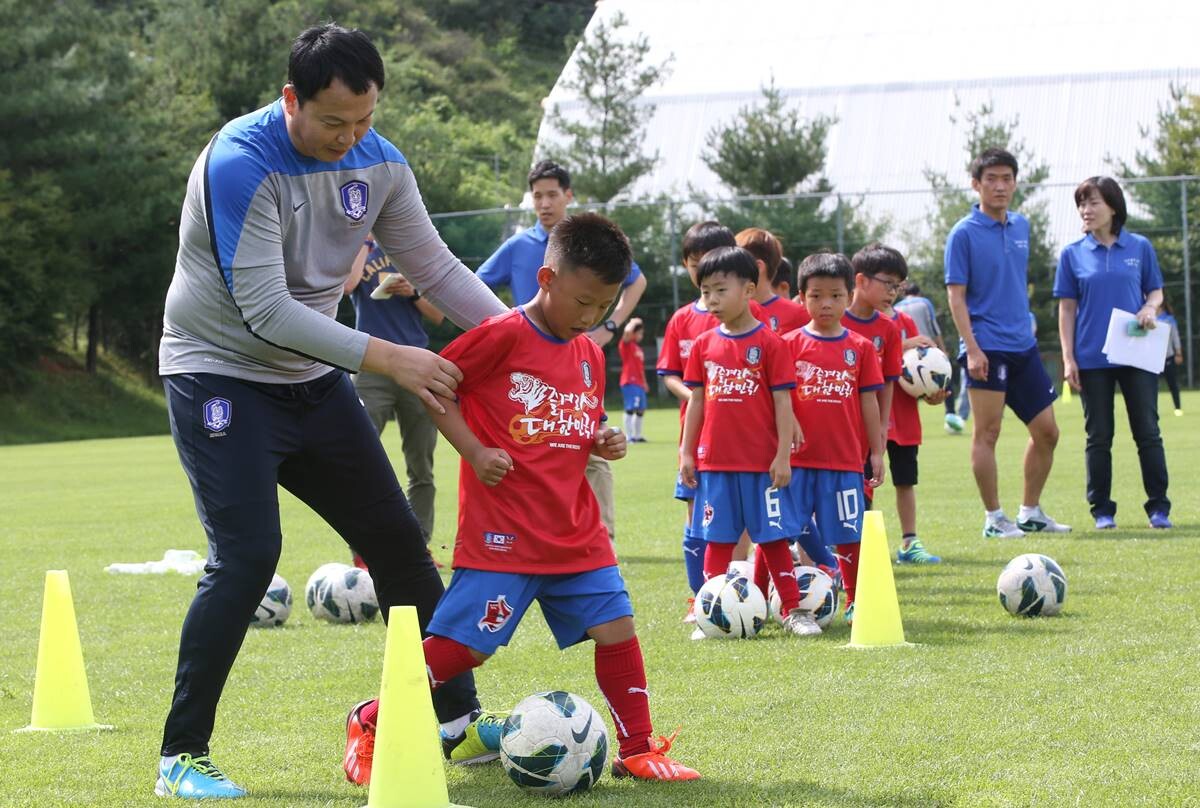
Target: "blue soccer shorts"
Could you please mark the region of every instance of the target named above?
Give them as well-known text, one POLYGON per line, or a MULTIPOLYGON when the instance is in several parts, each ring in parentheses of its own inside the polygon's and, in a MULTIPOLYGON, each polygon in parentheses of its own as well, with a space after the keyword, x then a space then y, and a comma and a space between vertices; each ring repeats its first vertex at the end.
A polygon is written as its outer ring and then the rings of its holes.
POLYGON ((632 605, 618 567, 614 565, 579 573, 552 575, 523 574, 459 568, 454 571, 449 586, 439 602, 427 629, 427 633, 452 639, 472 649, 489 655, 508 643, 528 608, 536 600, 560 648, 564 649, 587 639, 587 629, 633 614, 632 605))
POLYGON ((764 543, 792 538, 800 535, 803 525, 792 509, 786 492, 772 487, 769 473, 761 472, 703 471, 700 476, 693 512, 692 532, 695 537, 718 543, 736 543, 745 530, 754 543, 764 543))
POLYGON ((789 508, 807 523, 809 515, 814 518, 820 535, 827 546, 859 542, 861 538, 862 518, 864 507, 863 477, 861 473, 831 470, 793 467, 791 481, 786 492, 789 508))
POLYGON ((644 387, 634 384, 627 384, 619 386, 623 397, 624 410, 628 412, 640 412, 645 410, 647 405, 647 391, 644 387))
POLYGON ((1022 352, 984 351, 988 359, 988 377, 984 380, 973 379, 967 372, 967 358, 965 353, 958 358, 968 388, 997 391, 1005 393, 1005 403, 1026 425, 1057 399, 1057 394, 1041 360, 1036 346, 1022 352))

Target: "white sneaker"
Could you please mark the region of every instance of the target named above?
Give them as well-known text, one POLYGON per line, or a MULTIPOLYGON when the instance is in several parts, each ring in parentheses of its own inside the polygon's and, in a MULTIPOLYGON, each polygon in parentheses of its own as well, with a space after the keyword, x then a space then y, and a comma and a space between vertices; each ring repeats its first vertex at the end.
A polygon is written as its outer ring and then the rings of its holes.
POLYGON ((701 628, 697 627, 693 631, 688 639, 695 641, 708 639, 707 636, 701 628))
POLYGON ((1026 511, 1022 509, 1018 516, 1017 525, 1022 531, 1028 533, 1040 532, 1045 533, 1071 533, 1071 526, 1060 524, 1044 513, 1040 507, 1026 511))
POLYGON ((1025 533, 1020 527, 1005 515, 1001 514, 998 518, 986 520, 982 534, 984 538, 1020 538, 1024 537, 1025 533))
POLYGON ((812 636, 819 635, 823 632, 811 612, 797 608, 792 610, 782 621, 784 629, 799 636, 812 636))

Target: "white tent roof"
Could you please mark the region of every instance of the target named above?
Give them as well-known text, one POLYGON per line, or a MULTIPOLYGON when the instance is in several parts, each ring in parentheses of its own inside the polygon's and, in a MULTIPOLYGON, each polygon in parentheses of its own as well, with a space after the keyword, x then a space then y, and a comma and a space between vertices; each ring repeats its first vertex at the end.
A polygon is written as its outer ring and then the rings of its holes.
MULTIPOLYGON (((730 194, 702 161, 707 133, 761 98, 760 88, 772 80, 807 118, 821 113, 837 117, 829 136, 825 173, 837 190, 849 194, 926 189, 925 168, 946 173, 966 185, 964 131, 950 122, 957 97, 963 111, 973 111, 985 102, 993 104, 997 121, 1019 117, 1017 133, 1038 160, 1049 164, 1051 182, 1074 184, 1088 175, 1114 172, 1113 159, 1130 160, 1149 144, 1141 129, 1154 129, 1158 110, 1169 103, 1172 83, 1200 92, 1200 1, 1146 0, 1135 4, 1098 0, 1087 6, 1051 0, 1014 0, 1001 4, 867 0, 821 3, 797 0, 601 0, 588 29, 621 13, 630 21, 626 30, 648 36, 651 62, 673 57, 670 75, 642 98, 657 109, 645 137, 645 151, 661 155, 657 167, 632 188, 633 195, 686 194, 689 189, 717 197, 730 194)), ((895 194, 866 198, 866 207, 877 215, 890 215, 898 225, 918 220, 929 204, 928 197, 895 194)), ((1069 189, 1051 199, 1056 241, 1066 243, 1078 233, 1069 189)), ((576 70, 573 56, 544 104, 571 116, 583 112, 562 82, 576 70)), ((557 137, 544 119, 538 149, 551 154, 557 137)))

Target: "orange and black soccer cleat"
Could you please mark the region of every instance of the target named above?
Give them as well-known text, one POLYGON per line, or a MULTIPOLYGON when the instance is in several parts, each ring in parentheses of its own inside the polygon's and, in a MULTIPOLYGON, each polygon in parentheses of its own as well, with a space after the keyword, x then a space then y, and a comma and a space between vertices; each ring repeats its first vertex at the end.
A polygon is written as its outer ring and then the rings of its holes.
POLYGON ((347 780, 358 785, 367 785, 370 781, 373 758, 375 727, 364 723, 360 717, 361 711, 371 700, 358 703, 350 712, 347 721, 347 738, 343 766, 347 780))
POLYGON ((669 737, 650 738, 650 751, 623 758, 614 758, 612 765, 612 776, 617 779, 628 777, 647 780, 675 781, 700 779, 700 773, 666 756, 679 731, 678 729, 669 737))

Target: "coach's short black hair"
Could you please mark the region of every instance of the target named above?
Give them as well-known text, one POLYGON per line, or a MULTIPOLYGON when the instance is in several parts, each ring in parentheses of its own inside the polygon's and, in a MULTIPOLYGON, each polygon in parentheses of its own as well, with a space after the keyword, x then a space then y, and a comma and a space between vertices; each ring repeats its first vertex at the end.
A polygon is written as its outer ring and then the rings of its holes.
POLYGON ((720 246, 706 252, 700 260, 697 272, 697 284, 701 283, 706 279, 717 274, 723 274, 735 277, 746 282, 757 283, 759 276, 756 260, 753 254, 741 247, 720 246))
POLYGON ((821 252, 807 256, 800 264, 798 268, 798 282, 801 293, 806 292, 809 279, 816 277, 823 277, 840 278, 845 284, 848 294, 854 286, 854 270, 850 261, 841 253, 821 252))
POLYGON ((908 269, 904 256, 897 250, 877 242, 873 242, 868 244, 855 253, 851 260, 852 266, 856 274, 861 274, 871 277, 884 272, 894 275, 900 280, 907 279, 908 269))
POLYGON ((372 84, 381 92, 384 86, 384 64, 378 51, 365 33, 357 29, 346 29, 331 22, 324 25, 310 27, 301 32, 293 42, 288 67, 288 82, 293 86, 300 106, 329 86, 335 78, 341 80, 353 92, 360 95, 366 93, 372 84))
POLYGON ((731 230, 715 221, 709 220, 694 224, 685 232, 681 247, 682 258, 685 262, 690 257, 704 254, 717 247, 736 247, 736 238, 731 230))
POLYGON ((570 176, 568 171, 556 162, 548 160, 542 160, 535 164, 531 169, 527 177, 528 185, 531 190, 536 181, 544 179, 551 179, 556 180, 563 191, 569 190, 571 186, 570 176))
POLYGON ((902 294, 906 296, 919 296, 921 292, 919 285, 914 281, 910 279, 904 283, 901 289, 902 294))
POLYGON ((998 148, 987 148, 974 159, 970 166, 970 174, 974 180, 981 180, 985 169, 1000 166, 1006 166, 1012 168, 1014 179, 1018 174, 1018 163, 1014 155, 1004 149, 998 148))
POLYGON ((1114 214, 1111 225, 1111 232, 1115 235, 1119 233, 1127 219, 1127 208, 1122 189, 1115 179, 1107 176, 1094 176, 1083 181, 1074 191, 1074 200, 1077 207, 1090 195, 1093 190, 1099 194, 1107 206, 1112 209, 1114 214))
POLYGON ((630 273, 632 261, 632 253, 629 241, 618 225, 600 214, 585 212, 564 218, 551 230, 544 258, 546 265, 558 271, 575 271, 586 268, 595 274, 606 284, 618 284, 624 282, 630 273))
POLYGON ((790 289, 795 287, 795 274, 793 266, 789 259, 782 256, 774 272, 771 277, 771 282, 773 286, 779 286, 784 283, 788 285, 790 289))

